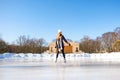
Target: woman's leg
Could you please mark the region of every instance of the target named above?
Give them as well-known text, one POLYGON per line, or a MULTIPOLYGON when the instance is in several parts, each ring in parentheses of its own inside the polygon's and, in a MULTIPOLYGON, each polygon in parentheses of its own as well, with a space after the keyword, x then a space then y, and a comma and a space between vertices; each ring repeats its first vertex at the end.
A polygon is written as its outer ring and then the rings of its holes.
POLYGON ((66 62, 66 58, 65 55, 64 50, 63 48, 62 53, 64 58, 64 62, 66 62))
POLYGON ((54 62, 57 62, 58 54, 59 56, 59 51, 57 51, 56 57, 56 61, 54 62))
POLYGON ((59 50, 56 55, 56 60, 58 58, 59 52, 59 50))

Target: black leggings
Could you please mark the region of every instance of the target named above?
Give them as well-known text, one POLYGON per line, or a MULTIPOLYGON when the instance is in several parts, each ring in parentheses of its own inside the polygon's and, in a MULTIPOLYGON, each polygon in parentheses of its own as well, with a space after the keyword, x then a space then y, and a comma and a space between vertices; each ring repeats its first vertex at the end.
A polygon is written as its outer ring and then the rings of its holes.
MULTIPOLYGON (((61 50, 62 53, 65 60, 65 55, 64 50, 61 50)), ((60 52, 58 50, 57 52, 56 59, 57 59, 60 52)))

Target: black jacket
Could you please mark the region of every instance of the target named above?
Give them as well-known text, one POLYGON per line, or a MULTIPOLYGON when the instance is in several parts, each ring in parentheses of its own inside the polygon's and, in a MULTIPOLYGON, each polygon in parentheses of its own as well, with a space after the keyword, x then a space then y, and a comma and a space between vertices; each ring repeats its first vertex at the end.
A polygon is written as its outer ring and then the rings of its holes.
POLYGON ((64 49, 64 42, 65 42, 69 44, 68 42, 62 34, 60 39, 56 39, 56 44, 55 48, 60 49, 60 48, 64 49))

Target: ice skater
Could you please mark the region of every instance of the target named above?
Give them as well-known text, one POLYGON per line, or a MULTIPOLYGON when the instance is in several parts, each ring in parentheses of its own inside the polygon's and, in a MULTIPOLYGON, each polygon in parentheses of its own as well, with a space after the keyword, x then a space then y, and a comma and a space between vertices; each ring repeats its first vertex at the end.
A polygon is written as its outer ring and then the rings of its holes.
POLYGON ((64 43, 65 41, 68 45, 69 44, 70 47, 70 44, 65 38, 62 34, 62 32, 59 28, 58 33, 56 37, 56 46, 55 47, 57 52, 56 57, 55 63, 56 61, 57 63, 58 56, 60 52, 63 54, 64 61, 66 64, 66 59, 64 51, 64 43))

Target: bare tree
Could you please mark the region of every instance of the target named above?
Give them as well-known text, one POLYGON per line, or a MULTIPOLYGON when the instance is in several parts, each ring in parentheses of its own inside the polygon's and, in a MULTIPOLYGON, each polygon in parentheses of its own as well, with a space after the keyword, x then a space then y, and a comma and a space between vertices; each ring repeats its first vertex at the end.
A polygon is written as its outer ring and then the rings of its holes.
POLYGON ((35 52, 39 53, 44 52, 45 48, 44 46, 45 44, 45 40, 42 38, 39 39, 31 38, 24 36, 20 36, 17 41, 17 42, 19 46, 20 52, 26 53, 30 52, 31 53, 37 53, 35 52))
POLYGON ((84 36, 82 40, 81 38, 80 46, 80 50, 84 51, 82 52, 91 53, 96 53, 101 51, 101 39, 102 38, 98 37, 94 40, 95 39, 90 39, 88 36, 84 36))
POLYGON ((105 47, 104 48, 107 52, 111 52, 112 50, 112 44, 117 40, 117 36, 115 32, 106 32, 108 33, 104 33, 102 36, 103 44, 101 44, 105 47))
POLYGON ((37 47, 39 47, 38 52, 40 52, 40 53, 44 51, 44 47, 43 49, 45 43, 47 42, 42 38, 41 38, 37 40, 37 47))
POLYGON ((20 46, 18 48, 19 52, 26 53, 28 48, 27 44, 28 46, 29 42, 29 39, 30 41, 29 36, 27 38, 24 34, 23 36, 18 37, 17 41, 16 39, 18 45, 20 46))
POLYGON ((120 50, 120 40, 118 40, 114 42, 112 46, 112 47, 115 52, 119 52, 120 50))
POLYGON ((87 36, 85 36, 81 39, 80 44, 80 50, 82 50, 84 52, 89 52, 87 50, 89 49, 88 45, 89 41, 89 37, 87 36))
POLYGON ((1 39, 0 40, 0 53, 8 52, 7 51, 7 43, 1 39))
POLYGON ((97 37, 95 41, 95 44, 96 52, 101 52, 102 48, 101 42, 102 38, 101 37, 97 37))
POLYGON ((118 27, 113 31, 115 32, 117 36, 117 40, 120 40, 120 27, 118 27))

